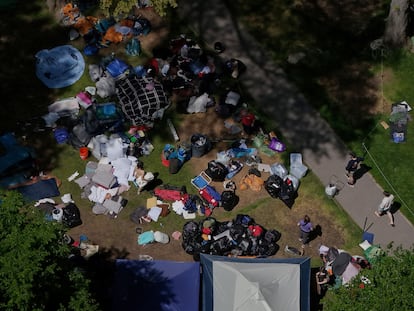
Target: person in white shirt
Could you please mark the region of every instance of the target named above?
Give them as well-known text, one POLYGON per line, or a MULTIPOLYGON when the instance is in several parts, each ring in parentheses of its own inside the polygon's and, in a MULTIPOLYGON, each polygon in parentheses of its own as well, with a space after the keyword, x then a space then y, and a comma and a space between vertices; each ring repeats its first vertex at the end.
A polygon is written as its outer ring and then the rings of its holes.
POLYGON ((393 213, 392 215, 391 209, 394 199, 394 195, 386 191, 383 192, 384 196, 384 197, 378 207, 377 211, 375 211, 375 215, 378 217, 384 216, 382 215, 387 214, 388 217, 390 221, 390 225, 394 227, 394 225, 395 227, 393 213))
POLYGON ((329 184, 325 187, 325 192, 329 197, 333 197, 338 193, 338 189, 337 189, 336 185, 335 185, 331 183, 329 184))

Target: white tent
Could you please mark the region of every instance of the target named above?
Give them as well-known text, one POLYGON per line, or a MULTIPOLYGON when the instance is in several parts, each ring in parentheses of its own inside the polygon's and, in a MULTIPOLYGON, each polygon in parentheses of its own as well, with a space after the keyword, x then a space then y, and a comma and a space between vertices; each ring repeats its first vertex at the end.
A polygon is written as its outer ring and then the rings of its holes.
POLYGON ((309 284, 310 276, 310 259, 306 257, 286 259, 256 259, 233 258, 201 254, 202 271, 203 305, 203 311, 224 310, 229 311, 233 310, 242 311, 304 311, 310 308, 309 296, 310 290, 309 284))

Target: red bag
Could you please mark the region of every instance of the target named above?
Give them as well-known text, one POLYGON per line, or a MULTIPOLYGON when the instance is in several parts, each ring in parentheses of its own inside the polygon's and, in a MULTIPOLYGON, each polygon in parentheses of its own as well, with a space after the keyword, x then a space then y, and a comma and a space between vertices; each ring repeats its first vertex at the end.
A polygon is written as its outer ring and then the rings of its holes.
POLYGON ((189 195, 188 194, 178 190, 164 189, 155 189, 154 191, 154 195, 160 199, 162 200, 173 201, 178 201, 182 200, 184 202, 188 199, 189 195))

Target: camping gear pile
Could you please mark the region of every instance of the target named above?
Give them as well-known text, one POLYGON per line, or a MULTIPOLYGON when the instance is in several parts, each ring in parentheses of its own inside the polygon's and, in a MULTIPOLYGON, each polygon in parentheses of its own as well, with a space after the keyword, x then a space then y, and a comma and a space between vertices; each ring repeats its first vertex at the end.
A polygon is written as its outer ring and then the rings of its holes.
POLYGON ((194 219, 197 214, 202 215, 210 215, 215 208, 221 206, 228 211, 232 210, 238 202, 238 198, 235 193, 232 189, 231 199, 226 193, 224 196, 227 199, 223 200, 223 194, 224 193, 230 190, 224 190, 221 194, 213 187, 207 184, 205 184, 203 188, 199 190, 199 195, 187 193, 186 187, 181 187, 164 184, 154 189, 154 194, 160 201, 172 201, 172 210, 177 214, 183 216, 184 219, 194 219))
POLYGON ((298 181, 293 175, 288 175, 283 178, 275 174, 273 174, 265 181, 264 186, 266 190, 272 198, 278 198, 286 204, 290 208, 292 207, 297 196, 298 181))
POLYGON ((182 246, 187 253, 194 256, 197 259, 200 253, 224 256, 230 255, 235 256, 249 256, 264 257, 273 256, 280 249, 277 243, 281 237, 281 233, 275 229, 267 229, 255 222, 250 216, 242 214, 238 214, 233 220, 221 222, 212 217, 208 217, 198 222, 193 220, 188 221, 183 227, 182 234, 183 241, 182 246))
POLYGON ((40 200, 35 203, 35 207, 41 211, 45 214, 45 218, 50 221, 55 221, 63 223, 66 227, 71 228, 77 227, 82 224, 81 216, 80 211, 76 204, 72 201, 60 204, 56 204, 54 200, 49 198, 45 198, 40 200))
POLYGON ((122 140, 113 138, 112 143, 108 144, 106 149, 108 156, 102 159, 98 162, 90 161, 86 165, 84 174, 73 181, 78 184, 82 191, 81 197, 88 199, 95 204, 92 209, 93 213, 109 215, 116 217, 126 205, 129 201, 122 197, 121 193, 130 189, 129 183, 135 181, 136 177, 134 173, 138 165, 138 158, 131 156, 126 157, 125 152, 122 146, 122 140))
POLYGON ((281 199, 290 209, 293 205, 295 200, 298 195, 297 192, 300 183, 300 179, 304 177, 308 171, 308 167, 303 164, 302 159, 302 155, 299 153, 290 153, 290 166, 288 171, 284 165, 280 163, 275 163, 270 166, 271 175, 269 177, 265 182, 264 186, 267 191, 271 197, 281 199))
POLYGON ((178 173, 182 166, 187 161, 192 157, 192 153, 191 149, 187 143, 183 143, 176 147, 175 147, 170 144, 166 144, 162 150, 161 159, 162 165, 163 165, 169 168, 169 173, 174 174, 178 173))
POLYGON ((99 19, 93 16, 85 16, 80 8, 76 4, 69 2, 61 9, 61 21, 64 26, 70 28, 69 35, 70 40, 74 40, 80 37, 83 38, 86 44, 84 51, 85 55, 93 55, 98 53, 99 49, 107 47, 112 44, 116 44, 122 42, 127 42, 127 46, 126 50, 127 54, 134 56, 139 55, 141 51, 138 36, 143 35, 147 35, 151 30, 151 24, 148 19, 142 17, 132 16, 117 21, 113 18, 105 18, 99 19))
POLYGON ((395 143, 401 143, 406 141, 408 122, 410 118, 409 117, 408 112, 411 111, 411 107, 405 102, 401 102, 392 104, 390 118, 389 116, 390 126, 390 130, 391 140, 395 143))

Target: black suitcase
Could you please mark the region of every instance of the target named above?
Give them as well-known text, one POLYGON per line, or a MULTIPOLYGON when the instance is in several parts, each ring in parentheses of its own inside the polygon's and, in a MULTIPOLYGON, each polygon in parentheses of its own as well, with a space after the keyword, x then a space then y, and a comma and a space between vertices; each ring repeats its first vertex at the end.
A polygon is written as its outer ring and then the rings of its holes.
POLYGON ((228 174, 228 170, 226 166, 223 164, 219 162, 213 160, 208 163, 208 166, 205 172, 212 180, 217 182, 224 181, 227 174, 228 174))

